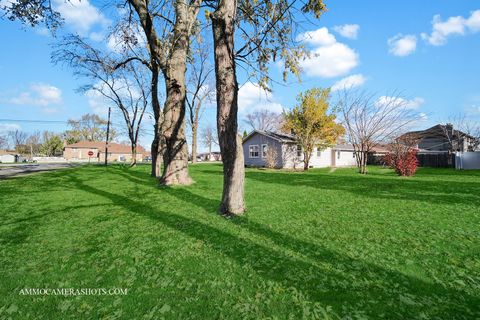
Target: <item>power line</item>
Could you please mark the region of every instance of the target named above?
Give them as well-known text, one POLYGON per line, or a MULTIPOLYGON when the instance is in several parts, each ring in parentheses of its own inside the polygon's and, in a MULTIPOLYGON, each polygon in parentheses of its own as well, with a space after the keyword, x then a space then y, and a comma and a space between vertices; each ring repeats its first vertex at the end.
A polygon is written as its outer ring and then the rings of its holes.
MULTIPOLYGON (((0 119, 0 122, 6 122, 23 123, 27 123, 48 124, 67 124, 68 126, 69 122, 68 121, 58 120, 42 120, 22 119, 0 119)), ((154 134, 147 131, 143 131, 146 129, 143 129, 141 135, 155 136, 154 135, 154 134)), ((122 125, 123 127, 124 123, 120 124, 115 122, 110 122, 110 124, 117 127, 122 125)), ((77 121, 75 120, 76 123, 87 123, 90 121, 77 121)))

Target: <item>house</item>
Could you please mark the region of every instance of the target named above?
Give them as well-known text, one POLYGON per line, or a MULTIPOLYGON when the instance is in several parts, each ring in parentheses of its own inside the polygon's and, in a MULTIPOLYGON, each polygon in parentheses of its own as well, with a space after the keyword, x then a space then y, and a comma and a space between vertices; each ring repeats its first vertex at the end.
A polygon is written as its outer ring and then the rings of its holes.
MULTIPOLYGON (((105 142, 80 141, 80 142, 64 146, 63 157, 68 161, 96 161, 101 162, 105 161, 105 142), (90 157, 89 153, 92 154, 90 157)), ((131 147, 130 145, 114 143, 108 143, 108 153, 107 160, 111 162, 119 161, 120 162, 130 162, 132 157, 131 154, 131 147)), ((141 162, 145 156, 143 155, 147 153, 143 147, 137 145, 137 154, 136 156, 137 162, 141 162)))
POLYGON ((0 163, 12 163, 17 162, 19 158, 15 151, 1 150, 0 151, 0 163))
MULTIPOLYGON (((303 168, 303 152, 294 135, 255 130, 246 136, 243 140, 243 149, 245 162, 245 166, 263 167, 267 166, 267 162, 272 162, 273 166, 277 168, 303 168)), ((346 144, 339 144, 322 150, 316 148, 312 154, 310 161, 309 166, 313 168, 355 166, 356 162, 353 146, 346 144)))
POLYGON ((445 153, 458 151, 461 152, 474 151, 478 146, 478 138, 476 138, 459 130, 454 129, 452 124, 441 125, 443 124, 438 124, 428 129, 417 131, 412 131, 405 134, 406 135, 410 135, 418 139, 419 139, 418 145, 419 153, 445 153))

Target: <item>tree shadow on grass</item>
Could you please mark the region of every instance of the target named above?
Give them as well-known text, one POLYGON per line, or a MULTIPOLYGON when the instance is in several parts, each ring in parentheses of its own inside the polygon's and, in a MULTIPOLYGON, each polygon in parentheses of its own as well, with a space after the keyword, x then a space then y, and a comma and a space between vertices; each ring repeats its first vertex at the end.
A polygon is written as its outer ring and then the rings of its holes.
MULTIPOLYGON (((275 231, 244 218, 232 220, 234 225, 251 233, 269 239, 275 243, 278 248, 258 243, 248 238, 240 238, 224 230, 219 229, 200 221, 176 213, 164 211, 140 201, 90 186, 72 174, 70 181, 76 188, 105 198, 137 215, 142 215, 194 239, 204 241, 208 247, 250 269, 263 278, 276 282, 286 289, 294 288, 302 293, 306 299, 326 305, 331 305, 338 314, 346 312, 342 307, 346 306, 351 310, 364 311, 370 318, 383 314, 390 318, 402 319, 415 317, 421 314, 431 317, 446 318, 465 318, 477 316, 480 299, 461 291, 445 288, 438 284, 426 282, 416 278, 334 252, 322 246, 303 241, 275 231), (286 249, 294 251, 295 255, 287 254, 286 249)), ((162 188, 161 192, 210 211, 218 206, 218 202, 191 192, 185 188, 162 188)), ((141 180, 136 173, 131 173, 131 181, 141 180)), ((151 181, 144 183, 152 188, 152 192, 156 190, 151 181)), ((122 176, 127 177, 130 172, 125 172, 122 176)))

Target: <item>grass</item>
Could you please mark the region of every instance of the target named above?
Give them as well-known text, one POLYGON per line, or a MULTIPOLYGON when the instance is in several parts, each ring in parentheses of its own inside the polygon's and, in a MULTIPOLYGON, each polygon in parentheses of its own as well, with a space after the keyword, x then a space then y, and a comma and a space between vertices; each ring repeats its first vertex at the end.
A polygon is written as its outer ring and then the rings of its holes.
POLYGON ((368 176, 359 176, 353 169, 315 170, 305 173, 248 169, 246 186, 247 214, 241 218, 225 219, 216 214, 221 191, 221 169, 219 165, 202 164, 191 167, 191 174, 197 183, 189 187, 158 188, 146 165, 131 169, 119 166, 104 167, 88 166, 0 181, 0 319, 27 319, 317 319, 339 318, 353 319, 374 318, 403 319, 480 319, 480 172, 443 169, 421 169, 414 178, 399 178, 388 169, 372 168, 368 176), (128 295, 106 296, 27 296, 18 294, 22 288, 128 288, 128 295))

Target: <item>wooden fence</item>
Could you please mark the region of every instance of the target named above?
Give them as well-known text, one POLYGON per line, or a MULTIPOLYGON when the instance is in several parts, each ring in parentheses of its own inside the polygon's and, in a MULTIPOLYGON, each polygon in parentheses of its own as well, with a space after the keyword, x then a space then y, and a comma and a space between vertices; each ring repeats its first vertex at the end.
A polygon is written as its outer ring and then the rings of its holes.
POLYGON ((441 153, 418 153, 417 157, 420 167, 434 167, 451 168, 455 168, 455 154, 441 153))

